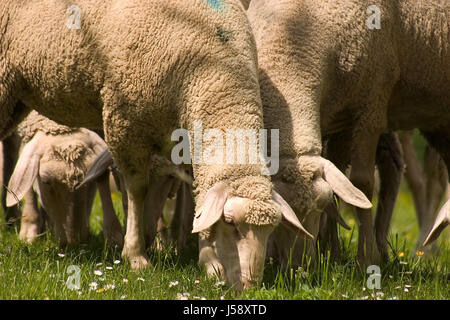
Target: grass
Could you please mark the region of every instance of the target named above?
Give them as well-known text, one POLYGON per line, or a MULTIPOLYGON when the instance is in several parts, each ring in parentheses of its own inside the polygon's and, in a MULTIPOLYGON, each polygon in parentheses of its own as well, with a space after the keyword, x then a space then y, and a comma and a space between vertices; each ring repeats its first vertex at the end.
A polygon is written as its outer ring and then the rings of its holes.
MULTIPOLYGON (((101 205, 97 196, 91 218, 92 235, 88 244, 73 249, 60 249, 52 235, 48 233, 43 234, 35 244, 26 244, 18 240, 18 228, 0 227, 0 299, 192 299, 356 299, 450 299, 450 262, 449 235, 448 229, 439 240, 440 254, 433 257, 412 258, 418 230, 411 198, 408 192, 403 188, 398 200, 394 214, 390 238, 392 260, 381 268, 381 289, 367 289, 366 282, 369 275, 359 269, 354 262, 356 251, 357 232, 354 219, 348 212, 344 213, 346 221, 353 227, 351 231, 340 229, 343 251, 342 260, 334 264, 322 256, 317 266, 282 271, 270 260, 266 265, 263 281, 259 287, 237 294, 216 280, 207 278, 204 271, 197 267, 197 249, 195 236, 190 237, 190 248, 178 256, 172 248, 166 248, 161 251, 149 250, 152 266, 143 271, 135 272, 131 270, 129 264, 121 259, 119 249, 105 247, 101 227, 101 205), (67 269, 74 264, 80 271, 80 290, 70 290, 66 284, 71 275, 67 269)), ((120 195, 114 194, 113 199, 116 211, 122 214, 120 195)))

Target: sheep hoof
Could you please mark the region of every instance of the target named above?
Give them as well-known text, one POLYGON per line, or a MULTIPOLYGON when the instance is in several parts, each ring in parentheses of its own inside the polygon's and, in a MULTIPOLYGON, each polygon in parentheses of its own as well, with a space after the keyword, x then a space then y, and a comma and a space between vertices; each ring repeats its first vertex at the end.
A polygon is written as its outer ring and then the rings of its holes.
POLYGON ((129 258, 129 260, 131 265, 131 269, 136 271, 145 269, 146 268, 149 266, 148 258, 144 256, 137 256, 135 257, 129 258))
POLYGON ((218 263, 206 263, 205 265, 206 271, 208 278, 223 280, 225 280, 225 272, 223 267, 220 263, 216 262, 218 263))
POLYGON ((148 258, 144 256, 136 256, 134 257, 130 257, 129 259, 131 266, 132 269, 135 270, 141 270, 147 268, 149 265, 148 258))

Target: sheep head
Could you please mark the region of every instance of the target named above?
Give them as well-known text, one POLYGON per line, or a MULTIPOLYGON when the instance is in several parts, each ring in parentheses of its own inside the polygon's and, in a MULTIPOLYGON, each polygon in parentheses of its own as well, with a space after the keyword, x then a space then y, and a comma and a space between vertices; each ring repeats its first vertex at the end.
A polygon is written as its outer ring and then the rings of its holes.
POLYGON ((7 205, 12 206, 16 204, 24 197, 25 193, 33 187, 38 194, 41 204, 54 224, 56 235, 62 245, 71 245, 77 243, 80 239, 86 240, 88 229, 87 220, 93 193, 92 188, 88 186, 75 190, 75 186, 83 180, 86 170, 94 160, 97 154, 107 146, 96 134, 85 129, 81 129, 70 134, 56 135, 46 134, 39 131, 34 136, 22 149, 16 166, 9 183, 9 192, 7 196, 7 205))
MULTIPOLYGON (((371 203, 359 189, 355 188, 342 172, 329 161, 319 156, 303 156, 296 158, 281 159, 280 164, 280 171, 273 179, 275 189, 284 197, 294 210, 299 220, 308 231, 316 238, 319 232, 321 214, 325 208, 334 202, 334 193, 350 204, 363 208, 371 208, 371 203)), ((276 259, 284 265, 292 252, 292 265, 300 265, 303 254, 313 255, 315 251, 315 243, 310 240, 300 241, 296 234, 280 226, 272 235, 270 239, 268 255, 276 259)), ((338 215, 337 221, 346 227, 345 223, 338 215)))
MULTIPOLYGON (((201 248, 199 264, 206 266, 207 271, 210 275, 218 273, 229 285, 238 290, 248 288, 260 281, 263 273, 268 238, 277 225, 282 222, 290 225, 302 234, 311 237, 298 220, 294 212, 279 194, 269 188, 257 197, 253 197, 248 193, 239 194, 236 189, 224 182, 219 182, 209 189, 194 219, 193 232, 207 232, 200 235, 211 245, 201 248)), ((237 189, 246 189, 251 188, 260 189, 264 183, 258 185, 257 178, 253 177, 253 183, 243 183, 247 186, 237 189)))

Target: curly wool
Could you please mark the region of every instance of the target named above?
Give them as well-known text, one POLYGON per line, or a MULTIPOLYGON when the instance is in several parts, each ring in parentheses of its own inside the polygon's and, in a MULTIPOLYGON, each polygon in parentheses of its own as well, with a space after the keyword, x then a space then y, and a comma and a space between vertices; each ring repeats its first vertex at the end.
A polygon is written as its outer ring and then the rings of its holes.
POLYGON ((19 134, 22 139, 22 143, 25 144, 29 142, 34 136, 38 131, 40 131, 48 135, 52 135, 54 136, 64 134, 69 134, 74 132, 78 130, 78 128, 73 128, 63 125, 61 125, 41 115, 37 111, 32 111, 19 125, 17 130, 19 134))
POLYGON ((276 225, 280 222, 281 218, 278 206, 271 200, 272 196, 272 183, 267 178, 255 176, 251 176, 249 177, 242 177, 230 182, 230 196, 237 196, 254 200, 250 202, 250 205, 246 208, 244 217, 246 223, 257 225, 270 225, 268 224, 276 225))
POLYGON ((316 172, 316 163, 305 161, 301 158, 295 159, 283 159, 280 164, 280 170, 277 175, 275 175, 273 179, 275 182, 279 180, 283 182, 292 184, 292 187, 295 192, 295 197, 285 199, 292 207, 297 209, 297 213, 300 220, 316 209, 314 198, 314 194, 312 186, 316 172))
POLYGON ((64 177, 61 182, 67 186, 71 191, 74 191, 76 186, 80 184, 84 179, 87 168, 85 163, 88 156, 92 156, 92 152, 86 148, 86 146, 80 143, 72 142, 67 145, 56 145, 52 146, 53 155, 52 155, 54 159, 62 161, 67 165, 64 173, 64 177))
POLYGON ((253 200, 250 205, 245 211, 245 221, 250 224, 259 225, 278 224, 281 218, 278 206, 272 200, 272 192, 273 186, 269 177, 259 175, 261 166, 255 165, 229 165, 220 167, 217 171, 215 167, 210 167, 209 170, 199 170, 197 177, 201 177, 201 182, 206 182, 207 188, 199 188, 197 182, 194 182, 194 193, 196 196, 197 210, 202 202, 207 190, 215 184, 219 182, 225 182, 228 186, 228 197, 240 197, 253 200))
MULTIPOLYGON (((51 145, 51 149, 46 155, 49 159, 53 159, 64 162, 66 165, 66 169, 64 173, 64 178, 62 178, 61 183, 65 184, 69 189, 73 191, 77 185, 81 183, 84 179, 87 168, 86 164, 86 160, 93 155, 92 151, 86 148, 86 145, 77 141, 65 141, 64 143, 56 145, 51 145)), ((42 132, 47 135, 54 136, 68 135, 79 132, 79 128, 73 128, 63 125, 61 125, 47 118, 35 111, 32 111, 18 126, 18 133, 22 140, 21 143, 23 146, 31 140, 37 132, 42 132)))

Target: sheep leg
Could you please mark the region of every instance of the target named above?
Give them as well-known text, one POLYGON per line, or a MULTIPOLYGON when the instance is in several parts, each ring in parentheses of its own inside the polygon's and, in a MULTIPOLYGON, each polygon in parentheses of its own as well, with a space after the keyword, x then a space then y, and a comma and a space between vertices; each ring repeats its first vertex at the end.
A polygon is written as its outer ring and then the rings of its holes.
POLYGON ((388 243, 387 238, 394 208, 400 186, 404 166, 400 143, 395 133, 390 133, 382 134, 377 148, 376 162, 378 167, 380 178, 380 185, 378 205, 376 210, 375 229, 377 245, 383 260, 388 262, 389 258, 388 243))
POLYGON ((165 224, 162 216, 158 219, 157 224, 156 232, 157 236, 155 238, 155 247, 158 251, 162 251, 166 246, 167 248, 168 240, 168 230, 165 224))
MULTIPOLYGON (((176 194, 176 198, 175 205, 174 214, 171 220, 169 234, 169 238, 170 242, 175 243, 179 250, 179 243, 177 243, 179 239, 182 226, 184 217, 183 218, 184 212, 184 192, 185 184, 186 183, 182 182, 176 194)), ((192 225, 192 220, 191 223, 192 225)))
POLYGON ((143 269, 147 267, 149 263, 145 245, 144 218, 144 206, 149 184, 149 161, 151 154, 151 150, 149 150, 149 138, 136 131, 134 115, 129 111, 131 106, 122 104, 122 100, 116 93, 114 86, 111 87, 105 83, 101 93, 104 105, 103 110, 103 123, 106 142, 113 158, 124 181, 123 185, 127 192, 127 200, 128 204, 126 228, 122 253, 122 257, 130 262, 131 268, 135 270, 143 269), (116 120, 121 118, 121 122, 116 120))
POLYGON ((170 229, 170 241, 176 243, 178 253, 185 247, 188 235, 192 232, 192 222, 194 218, 195 210, 194 206, 194 201, 192 195, 192 187, 188 183, 182 182, 180 186, 177 191, 174 215, 171 222, 170 229))
POLYGON ((132 269, 137 270, 147 267, 148 263, 148 258, 145 251, 144 224, 144 204, 147 191, 148 182, 147 179, 147 172, 130 174, 124 170, 120 170, 124 175, 124 179, 128 197, 128 210, 127 225, 123 251, 122 252, 122 257, 128 259, 131 265, 132 269))
MULTIPOLYGON (((351 153, 351 174, 350 179, 354 185, 364 193, 370 201, 373 195, 375 163, 377 146, 379 137, 382 131, 378 128, 371 128, 371 131, 366 125, 359 128, 365 128, 354 134, 354 140, 353 149, 351 153)), ((379 253, 375 241, 372 213, 372 209, 366 209, 356 208, 358 222, 359 226, 358 247, 357 259, 361 266, 367 266, 373 264, 377 264, 379 260, 379 253)), ((364 123, 376 123, 373 121, 367 121, 364 123)))
POLYGON ((420 235, 415 250, 436 251, 438 247, 436 241, 432 246, 424 248, 422 245, 431 229, 433 225, 436 214, 437 213, 441 202, 446 192, 448 177, 447 170, 444 163, 438 153, 434 149, 429 146, 426 147, 424 159, 424 170, 426 182, 426 193, 427 205, 426 210, 420 218, 420 235))
POLYGON ((82 243, 86 243, 88 241, 90 229, 89 222, 90 216, 95 198, 96 191, 96 187, 92 182, 90 185, 89 183, 87 194, 85 198, 86 199, 84 213, 82 218, 80 234, 80 238, 82 243))
POLYGON ((34 242, 38 235, 41 223, 41 219, 38 207, 37 199, 35 194, 32 188, 24 195, 25 203, 24 208, 22 213, 20 230, 19 237, 20 240, 24 240, 30 243, 34 242))
POLYGON ((186 183, 182 183, 181 189, 182 191, 183 204, 182 211, 183 209, 182 218, 182 222, 180 230, 178 235, 177 246, 179 250, 185 247, 188 235, 192 232, 192 221, 194 220, 195 210, 195 206, 192 191, 192 186, 186 183))
POLYGON ((122 195, 122 206, 124 215, 123 219, 124 219, 123 223, 125 230, 127 226, 126 222, 128 214, 128 209, 127 192, 125 187, 125 183, 123 179, 123 176, 115 169, 113 169, 112 172, 115 182, 122 195))
POLYGON ((109 182, 109 171, 105 173, 97 179, 96 184, 99 191, 103 212, 103 230, 106 241, 111 244, 119 246, 123 246, 123 233, 122 228, 118 219, 115 213, 111 196, 111 192, 109 182))
MULTIPOLYGON (((447 125, 443 129, 436 131, 432 132, 428 132, 424 131, 422 132, 425 137, 429 143, 431 147, 438 151, 444 162, 448 173, 450 169, 450 129, 447 125)), ((447 179, 450 180, 450 175, 447 174, 447 179)))
MULTIPOLYGON (((321 226, 319 235, 323 238, 320 243, 322 249, 330 248, 330 257, 332 261, 337 261, 341 253, 340 243, 337 230, 337 221, 339 217, 339 213, 335 203, 333 202, 325 208, 324 213, 327 215, 321 219, 321 226)), ((329 138, 324 149, 324 156, 331 161, 343 172, 344 172, 350 161, 350 152, 341 151, 344 150, 351 150, 351 130, 347 130, 342 132, 334 134, 329 138)))
MULTIPOLYGON (((16 163, 18 158, 18 154, 20 145, 20 140, 16 132, 14 132, 8 137, 2 141, 3 145, 3 170, 2 174, 3 180, 3 185, 7 185, 10 178, 13 172, 16 163)), ((20 211, 18 206, 6 207, 6 201, 7 191, 5 187, 2 187, 1 202, 1 206, 5 215, 5 220, 7 223, 7 225, 12 225, 14 221, 20 219, 20 211)))
POLYGON ((173 182, 173 178, 169 176, 163 176, 157 178, 155 182, 150 185, 149 191, 145 199, 145 215, 146 235, 146 239, 147 245, 153 244, 157 231, 157 227, 158 221, 162 216, 164 205, 169 194, 171 190, 173 182))
POLYGON ((337 220, 333 218, 339 214, 336 207, 335 203, 331 203, 331 204, 327 206, 321 216, 319 237, 320 243, 320 248, 322 252, 326 252, 326 248, 330 250, 330 261, 336 261, 339 259, 341 252, 340 243, 338 235, 337 224, 337 220))
MULTIPOLYGON (((427 214, 427 207, 425 185, 425 177, 420 163, 418 159, 414 148, 412 139, 413 135, 413 131, 409 131, 407 132, 399 132, 398 136, 401 142, 406 166, 405 177, 412 195, 416 214, 420 230, 423 230, 423 219, 427 214)), ((420 244, 424 243, 419 239, 420 244)))

